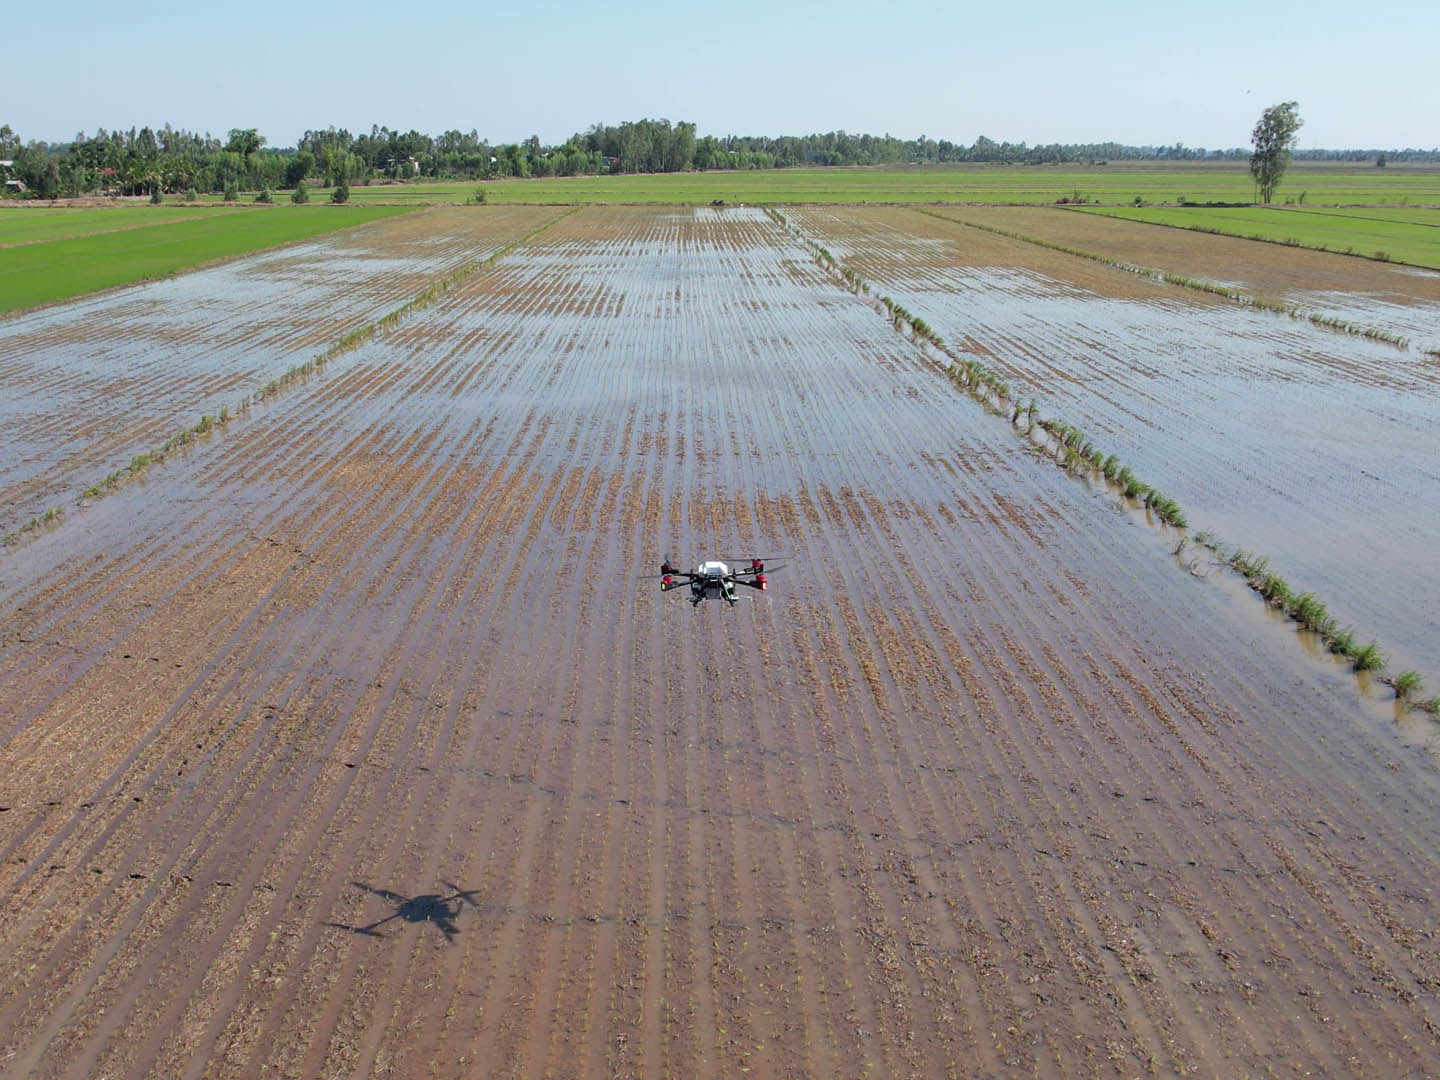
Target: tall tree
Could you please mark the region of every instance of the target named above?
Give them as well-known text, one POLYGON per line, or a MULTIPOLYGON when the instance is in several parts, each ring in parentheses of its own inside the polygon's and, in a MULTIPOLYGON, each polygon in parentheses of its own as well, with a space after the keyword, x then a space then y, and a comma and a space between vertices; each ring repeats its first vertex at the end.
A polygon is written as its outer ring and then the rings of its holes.
POLYGON ((231 129, 226 147, 227 151, 237 153, 246 158, 257 151, 266 142, 265 138, 258 133, 257 129, 231 129))
POLYGON ((1250 161, 1250 171, 1258 187, 1261 203, 1270 203, 1281 179, 1290 163, 1297 133, 1303 122, 1298 114, 1298 102, 1291 101, 1272 106, 1264 110, 1252 133, 1253 152, 1250 161))

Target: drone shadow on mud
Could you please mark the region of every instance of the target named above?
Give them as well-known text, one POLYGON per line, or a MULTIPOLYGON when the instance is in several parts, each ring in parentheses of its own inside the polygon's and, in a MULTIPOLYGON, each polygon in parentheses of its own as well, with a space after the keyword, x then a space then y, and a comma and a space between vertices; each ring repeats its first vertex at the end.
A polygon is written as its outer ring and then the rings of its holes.
POLYGON ((455 922, 466 904, 478 908, 477 891, 463 889, 449 881, 441 882, 451 891, 447 894, 431 893, 410 896, 356 881, 351 881, 354 887, 381 898, 393 908, 390 914, 373 922, 361 926, 329 921, 325 925, 361 935, 382 938, 387 936, 379 929, 397 919, 412 924, 431 923, 444 934, 447 942, 453 944, 455 935, 460 932, 455 922))

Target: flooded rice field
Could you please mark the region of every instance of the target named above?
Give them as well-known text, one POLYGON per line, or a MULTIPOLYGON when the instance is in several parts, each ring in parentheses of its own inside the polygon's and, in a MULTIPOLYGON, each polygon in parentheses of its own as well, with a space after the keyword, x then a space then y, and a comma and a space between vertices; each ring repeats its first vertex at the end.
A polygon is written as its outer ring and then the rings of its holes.
POLYGON ((940 215, 1082 250, 1102 257, 1161 270, 1191 278, 1223 284, 1257 297, 1406 336, 1418 351, 1440 349, 1440 271, 1184 229, 1169 228, 1087 212, 1038 207, 967 207, 939 209, 940 215))
MULTIPOLYGON (((1406 350, 1143 278, 1089 261, 910 211, 853 209, 794 211, 791 220, 873 284, 924 318, 959 353, 971 352, 1040 403, 1042 414, 1059 416, 1183 505, 1191 523, 1245 549, 1265 554, 1294 587, 1318 594, 1341 621, 1385 642, 1395 670, 1440 671, 1440 581, 1433 548, 1440 525, 1440 364, 1415 349, 1406 350)), ((1251 243, 1252 248, 1288 253, 1290 248, 1251 243)), ((1195 234, 1162 228, 1153 231, 1185 238, 1195 234)))
POLYGON ((1312 656, 1242 588, 1196 577, 1116 499, 1027 452, 1008 426, 959 394, 870 305, 835 286, 791 235, 758 212, 586 208, 567 213, 439 301, 68 520, 0 555, 0 1062, 28 1076, 896 1076, 1432 1072, 1440 1066, 1433 883, 1440 866, 1440 778, 1431 755, 1398 737, 1390 709, 1335 664, 1312 656), (784 558, 767 591, 732 608, 661 594, 650 577, 668 552, 687 564, 720 553, 784 558))
POLYGON ((447 273, 483 257, 555 215, 554 209, 434 210, 401 216, 138 288, 123 289, 0 322, 0 536, 76 494, 208 413, 217 413, 365 323, 384 314, 447 273))

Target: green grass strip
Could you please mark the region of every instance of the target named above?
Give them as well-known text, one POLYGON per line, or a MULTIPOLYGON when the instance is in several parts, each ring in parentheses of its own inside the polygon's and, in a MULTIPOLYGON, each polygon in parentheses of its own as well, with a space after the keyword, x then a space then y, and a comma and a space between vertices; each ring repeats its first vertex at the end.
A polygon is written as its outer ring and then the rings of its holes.
POLYGON ((412 210, 404 207, 370 207, 288 206, 232 212, 188 212, 190 217, 168 224, 75 237, 0 249, 0 313, 21 311, 104 289, 161 277, 198 266, 314 237, 412 210))
POLYGON ((221 206, 124 206, 76 209, 68 208, 0 208, 0 247, 49 241, 137 228, 191 221, 210 215, 245 212, 244 208, 221 206))

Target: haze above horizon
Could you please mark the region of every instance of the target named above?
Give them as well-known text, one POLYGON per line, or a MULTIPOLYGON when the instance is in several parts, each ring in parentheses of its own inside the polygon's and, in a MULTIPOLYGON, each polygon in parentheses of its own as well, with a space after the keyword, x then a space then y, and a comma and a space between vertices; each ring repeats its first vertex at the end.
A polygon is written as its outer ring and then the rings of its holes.
POLYGON ((854 4, 730 5, 719 15, 674 9, 646 0, 622 10, 557 0, 486 11, 450 0, 436 0, 415 14, 365 3, 334 12, 261 0, 222 11, 147 0, 125 7, 77 0, 61 25, 39 8, 18 9, 7 20, 12 49, 0 93, 0 118, 25 138, 64 142, 83 129, 172 126, 222 135, 232 127, 257 127, 273 146, 293 145, 306 129, 333 125, 360 132, 375 124, 430 133, 474 129, 494 143, 536 135, 553 144, 593 124, 651 117, 694 121, 701 135, 794 135, 835 130, 973 142, 977 136, 1034 144, 1114 141, 1133 145, 1244 146, 1263 107, 1297 99, 1305 122, 1297 145, 1303 148, 1428 148, 1440 142, 1432 118, 1440 112, 1440 82, 1432 77, 1440 23, 1435 6, 1381 0, 1357 23, 1354 5, 1282 3, 1257 12, 1161 10, 1131 1, 1098 11, 1042 0, 1020 19, 992 6, 968 11, 924 0, 899 0, 887 8, 854 4))

